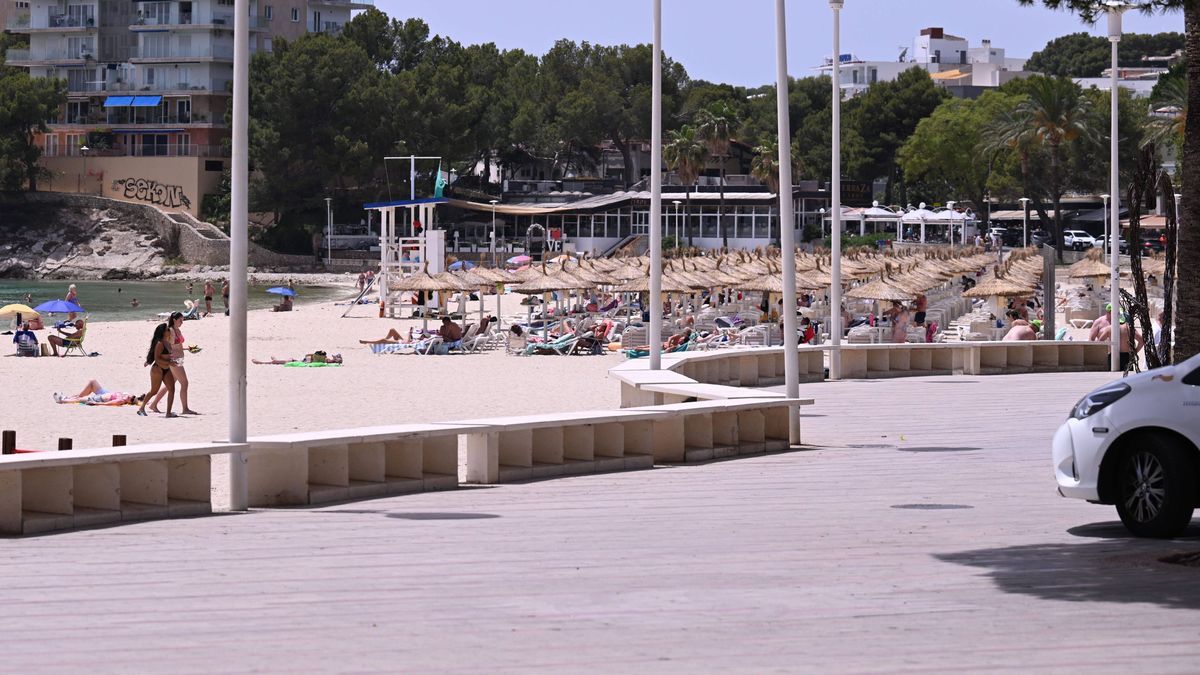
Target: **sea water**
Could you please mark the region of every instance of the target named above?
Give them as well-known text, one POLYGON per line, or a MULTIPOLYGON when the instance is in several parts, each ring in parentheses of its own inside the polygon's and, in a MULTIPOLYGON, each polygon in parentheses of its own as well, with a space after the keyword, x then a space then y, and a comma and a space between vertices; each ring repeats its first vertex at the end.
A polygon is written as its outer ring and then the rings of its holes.
MULTIPOLYGON (((162 312, 185 311, 184 301, 190 299, 200 304, 203 312, 203 283, 194 283, 192 294, 187 293, 187 281, 103 281, 87 280, 79 281, 59 280, 49 281, 0 279, 0 306, 15 303, 28 304, 33 307, 50 300, 65 298, 70 284, 74 283, 77 288, 77 303, 84 308, 90 320, 103 321, 149 320, 162 312), (131 305, 134 298, 139 302, 137 308, 131 305), (26 303, 26 294, 33 296, 30 302, 26 303)), ((295 302, 299 304, 307 302, 341 300, 353 295, 352 290, 331 287, 297 286, 295 302)), ((266 309, 280 302, 279 296, 266 293, 267 286, 250 286, 248 309, 266 309)), ((218 283, 213 298, 213 313, 225 311, 218 283)), ((63 314, 53 319, 66 319, 63 314)))

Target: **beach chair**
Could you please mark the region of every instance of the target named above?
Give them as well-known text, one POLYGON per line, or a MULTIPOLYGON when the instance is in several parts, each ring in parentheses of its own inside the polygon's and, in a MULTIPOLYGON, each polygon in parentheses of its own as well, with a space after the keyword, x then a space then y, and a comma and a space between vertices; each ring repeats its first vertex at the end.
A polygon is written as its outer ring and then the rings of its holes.
POLYGON ((525 350, 525 355, 531 355, 539 353, 543 351, 551 351, 556 354, 561 355, 569 354, 574 348, 580 339, 574 335, 566 335, 550 342, 538 343, 528 345, 525 350))
POLYGON ((415 353, 425 355, 435 354, 439 346, 443 344, 443 339, 439 336, 434 336, 418 343, 414 348, 415 353))
POLYGON ((17 345, 17 356, 37 357, 39 354, 39 346, 35 339, 31 339, 27 336, 22 336, 17 345))
POLYGON ((460 348, 463 353, 476 353, 484 349, 489 339, 488 336, 475 336, 469 340, 465 338, 461 341, 461 346, 460 348))
POLYGON ((510 332, 505 343, 506 354, 513 355, 525 355, 525 351, 527 347, 527 339, 525 335, 516 335, 510 332))
POLYGON ((88 323, 86 319, 77 337, 63 339, 64 356, 70 355, 71 351, 78 351, 81 356, 87 356, 87 352, 84 349, 84 341, 88 328, 88 323))
POLYGON ((383 344, 373 344, 369 345, 372 352, 377 355, 384 354, 411 354, 415 353, 415 348, 413 344, 409 343, 401 343, 389 344, 385 343, 383 344))

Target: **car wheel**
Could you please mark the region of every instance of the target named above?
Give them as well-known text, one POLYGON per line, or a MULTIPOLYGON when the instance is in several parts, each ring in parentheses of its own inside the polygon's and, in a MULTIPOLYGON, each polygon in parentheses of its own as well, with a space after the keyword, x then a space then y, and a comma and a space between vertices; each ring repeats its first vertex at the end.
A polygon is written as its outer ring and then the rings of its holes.
POLYGON ((1183 531, 1191 521, 1196 494, 1196 470, 1191 457, 1173 438, 1159 434, 1149 434, 1137 438, 1135 447, 1123 460, 1118 478, 1119 484, 1116 507, 1123 524, 1134 534, 1141 537, 1171 538, 1183 531))

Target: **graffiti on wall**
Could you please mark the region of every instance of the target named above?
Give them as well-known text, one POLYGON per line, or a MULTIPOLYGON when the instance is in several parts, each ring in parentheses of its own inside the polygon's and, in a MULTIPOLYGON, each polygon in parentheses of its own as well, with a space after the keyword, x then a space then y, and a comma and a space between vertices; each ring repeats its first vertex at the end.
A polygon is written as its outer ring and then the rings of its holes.
POLYGON ((180 185, 166 185, 150 179, 138 178, 127 178, 112 181, 112 191, 122 194, 126 199, 134 199, 171 208, 191 208, 191 203, 180 185))

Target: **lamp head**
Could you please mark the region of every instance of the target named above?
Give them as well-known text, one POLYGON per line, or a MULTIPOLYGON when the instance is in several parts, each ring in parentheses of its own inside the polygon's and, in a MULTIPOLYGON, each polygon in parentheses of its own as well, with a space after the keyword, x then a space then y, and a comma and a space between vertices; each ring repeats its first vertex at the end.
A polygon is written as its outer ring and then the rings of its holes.
POLYGON ((844 4, 844 0, 829 0, 829 5, 831 9, 839 10, 843 9, 844 4))
POLYGON ((80 150, 83 152, 87 152, 91 149, 88 146, 84 145, 80 147, 80 150))
POLYGON ((489 203, 493 205, 493 206, 498 203, 498 200, 494 199, 491 199, 489 203))
POLYGON ((1024 204, 1033 201, 1029 198, 1023 197, 1018 200, 1019 201, 1024 204))
POLYGON ((1110 199, 1112 197, 1108 194, 1103 194, 1099 196, 1106 201, 1110 199))
POLYGON ((926 203, 924 202, 920 202, 918 206, 918 208, 923 210, 924 209, 926 208, 926 203))
POLYGON ((1108 16, 1108 36, 1111 41, 1116 42, 1120 41, 1123 33, 1122 22, 1122 17, 1124 12, 1132 8, 1129 3, 1119 0, 1105 0, 1102 4, 1104 10, 1108 16))

